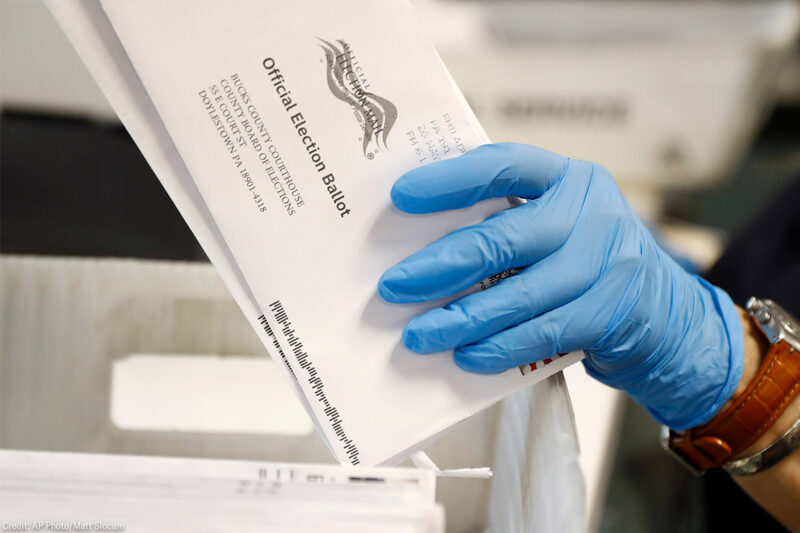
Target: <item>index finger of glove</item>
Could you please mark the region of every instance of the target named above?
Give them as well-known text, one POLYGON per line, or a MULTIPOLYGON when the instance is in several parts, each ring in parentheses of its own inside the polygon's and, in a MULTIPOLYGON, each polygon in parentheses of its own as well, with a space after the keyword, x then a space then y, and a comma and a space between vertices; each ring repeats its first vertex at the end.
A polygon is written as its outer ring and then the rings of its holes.
POLYGON ((563 222, 564 215, 569 215, 571 211, 567 207, 557 212, 555 216, 539 216, 546 212, 537 200, 497 213, 481 223, 458 230, 432 243, 386 271, 379 281, 379 292, 385 300, 395 303, 414 303, 427 301, 454 294, 469 287, 487 277, 513 268, 527 266, 545 257, 561 246, 569 233, 571 226, 563 222))
POLYGON ((486 199, 507 196, 514 196, 531 199, 539 197, 563 176, 568 166, 568 159, 537 147, 514 143, 501 143, 481 146, 458 157, 429 164, 406 173, 395 182, 391 192, 392 201, 397 208, 408 213, 418 214, 467 207, 486 199))

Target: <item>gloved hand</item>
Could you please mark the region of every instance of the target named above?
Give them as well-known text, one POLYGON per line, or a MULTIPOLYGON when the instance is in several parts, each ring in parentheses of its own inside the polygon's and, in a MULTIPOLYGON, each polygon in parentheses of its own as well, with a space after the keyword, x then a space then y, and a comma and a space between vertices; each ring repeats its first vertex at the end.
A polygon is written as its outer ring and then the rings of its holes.
POLYGON ((679 430, 705 423, 732 395, 742 375, 744 352, 742 327, 735 306, 726 292, 683 270, 658 245, 630 208, 608 172, 597 164, 564 158, 536 147, 510 143, 483 146, 454 159, 440 161, 408 172, 395 182, 391 195, 396 207, 408 213, 425 213, 466 207, 490 197, 517 196, 531 201, 491 216, 481 223, 451 233, 389 269, 379 281, 379 294, 390 303, 422 302, 454 294, 491 275, 519 266, 524 270, 482 292, 470 294, 411 320, 403 334, 403 341, 409 349, 424 354, 454 349, 455 363, 463 369, 481 373, 495 373, 563 353, 583 349, 587 356, 583 363, 588 373, 606 384, 625 390, 661 422, 679 430))

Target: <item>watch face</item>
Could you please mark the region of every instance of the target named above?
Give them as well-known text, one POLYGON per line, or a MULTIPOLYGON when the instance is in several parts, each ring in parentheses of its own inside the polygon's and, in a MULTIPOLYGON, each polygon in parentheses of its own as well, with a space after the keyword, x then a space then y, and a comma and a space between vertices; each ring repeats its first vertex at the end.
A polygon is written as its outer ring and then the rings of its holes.
POLYGON ((785 340, 795 348, 800 349, 800 323, 790 314, 773 301, 766 300, 765 303, 781 331, 776 332, 779 339, 785 340))
POLYGON ((747 303, 747 311, 753 318, 768 339, 770 343, 774 344, 783 341, 787 342, 793 348, 800 351, 800 324, 795 318, 774 302, 768 299, 760 300, 752 296, 747 303))

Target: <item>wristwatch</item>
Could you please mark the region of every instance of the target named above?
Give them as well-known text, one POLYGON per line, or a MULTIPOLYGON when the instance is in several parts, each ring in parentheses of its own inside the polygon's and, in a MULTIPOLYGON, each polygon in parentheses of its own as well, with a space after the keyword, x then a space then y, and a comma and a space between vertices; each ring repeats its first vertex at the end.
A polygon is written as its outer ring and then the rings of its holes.
POLYGON ((783 436, 766 448, 749 457, 740 458, 741 453, 766 432, 800 391, 800 323, 773 301, 750 298, 746 307, 748 313, 770 342, 770 347, 756 375, 747 388, 731 405, 720 412, 709 422, 701 426, 683 431, 676 431, 662 428, 662 445, 698 476, 708 469, 722 467, 736 475, 751 474, 768 468, 793 451, 800 443, 800 423, 795 423, 783 436))

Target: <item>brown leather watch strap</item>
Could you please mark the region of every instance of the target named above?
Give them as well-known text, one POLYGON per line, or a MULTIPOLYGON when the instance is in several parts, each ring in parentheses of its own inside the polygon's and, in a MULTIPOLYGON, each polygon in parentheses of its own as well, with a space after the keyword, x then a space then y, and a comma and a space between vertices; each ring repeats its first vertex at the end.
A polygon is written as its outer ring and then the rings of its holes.
POLYGON ((771 346, 758 372, 747 388, 734 403, 718 414, 708 424, 680 432, 670 431, 670 447, 703 471, 721 466, 741 453, 767 431, 800 390, 800 355, 785 340, 771 346))

